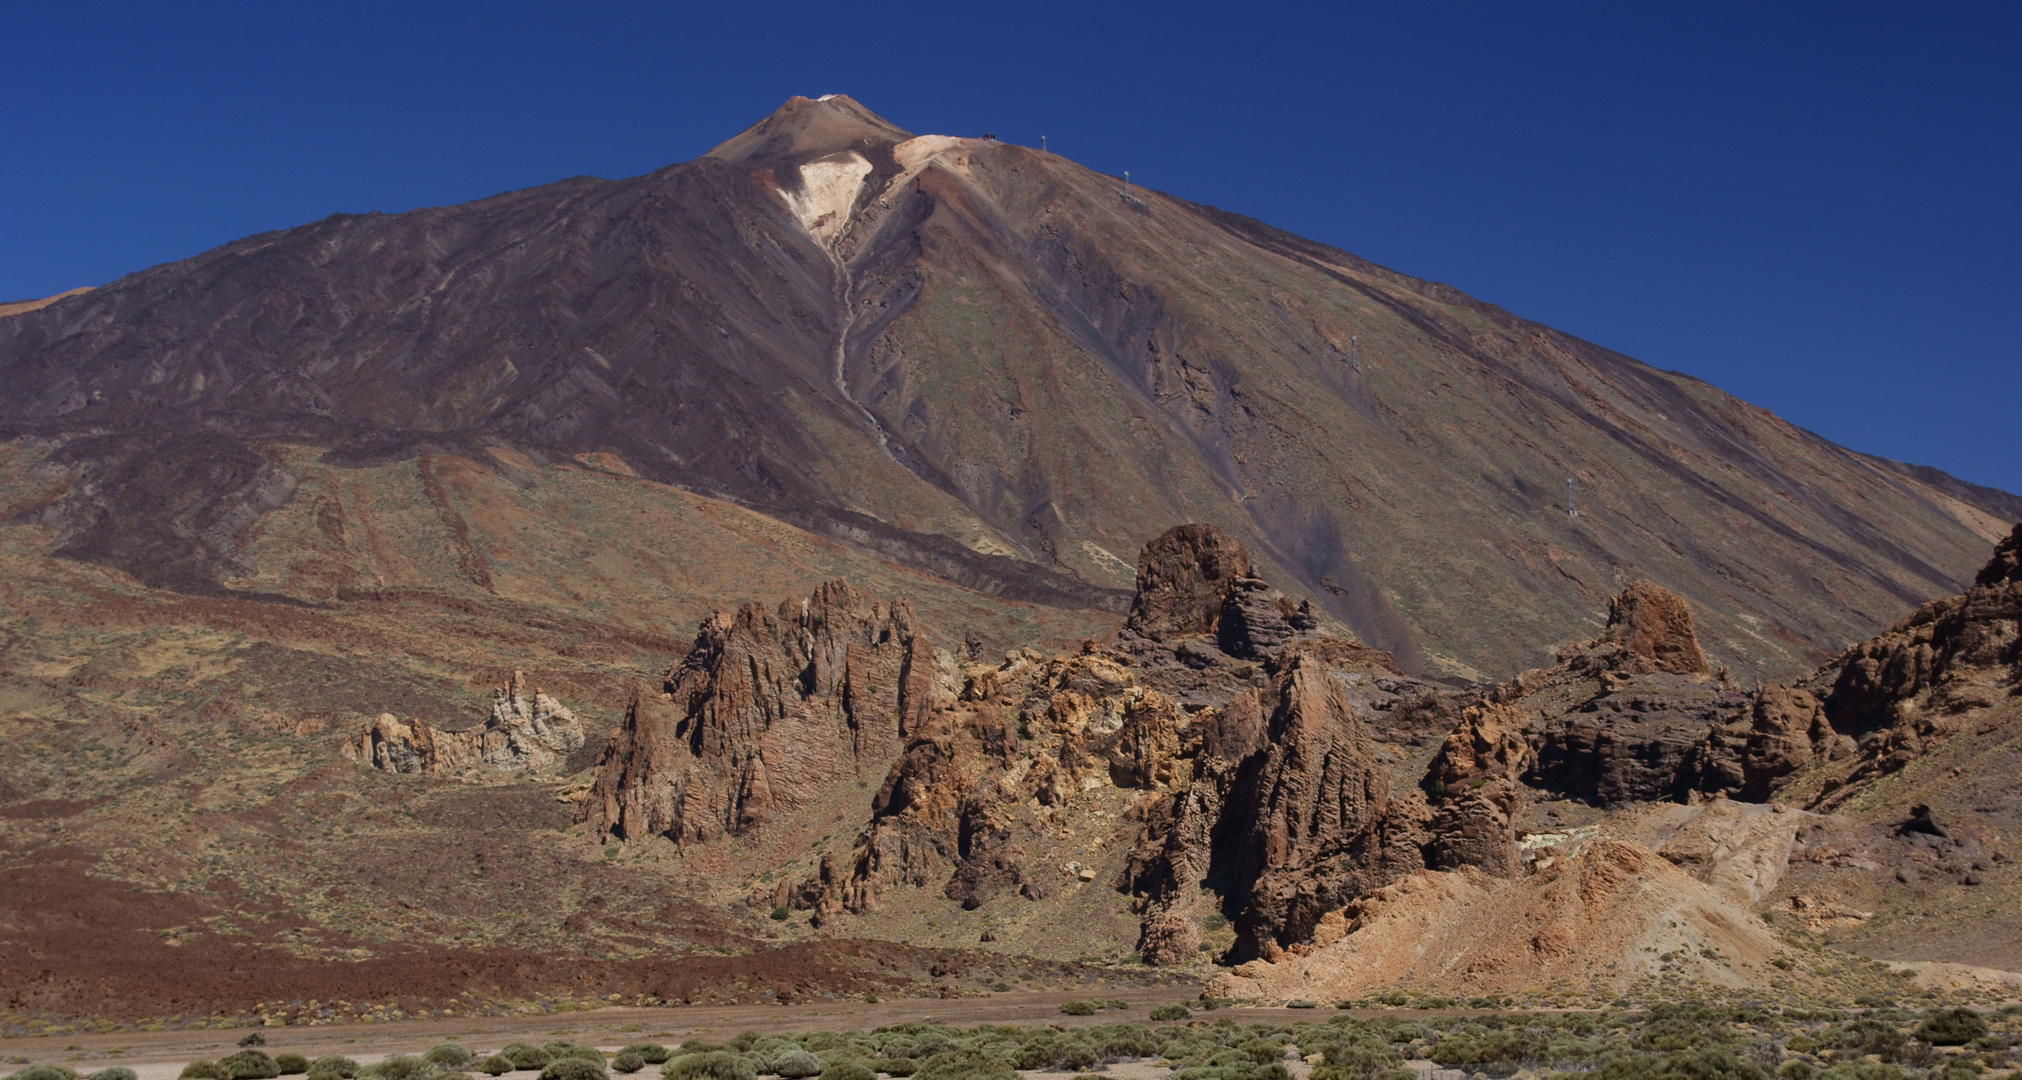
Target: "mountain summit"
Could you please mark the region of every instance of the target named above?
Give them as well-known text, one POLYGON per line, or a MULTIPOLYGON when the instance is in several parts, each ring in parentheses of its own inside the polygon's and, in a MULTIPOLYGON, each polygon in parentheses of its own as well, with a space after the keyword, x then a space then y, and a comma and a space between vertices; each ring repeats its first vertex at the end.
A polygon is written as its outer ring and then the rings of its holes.
MULTIPOLYGON (((1741 672, 1781 671, 1814 662, 1926 599, 1959 591, 2022 499, 1839 447, 1707 386, 1240 216, 1119 183, 1058 156, 982 138, 910 135, 846 97, 797 98, 700 159, 621 181, 579 178, 452 207, 344 216, 242 240, 0 321, 0 437, 32 441, 56 487, 15 513, 52 528, 53 550, 181 591, 253 590, 306 600, 382 586, 395 571, 361 552, 306 560, 265 524, 301 505, 311 464, 344 513, 344 478, 410 461, 437 516, 415 519, 451 562, 410 561, 413 581, 533 600, 552 586, 536 550, 468 503, 477 487, 571 461, 745 508, 804 533, 926 574, 958 592, 1118 618, 1129 601, 1133 553, 1176 520, 1213 523, 1241 540, 1267 576, 1414 671, 1467 681, 1510 674, 1597 630, 1595 613, 1631 579, 1655 579, 1691 602, 1712 659, 1741 672)), ((356 544, 339 528, 315 543, 356 544)))

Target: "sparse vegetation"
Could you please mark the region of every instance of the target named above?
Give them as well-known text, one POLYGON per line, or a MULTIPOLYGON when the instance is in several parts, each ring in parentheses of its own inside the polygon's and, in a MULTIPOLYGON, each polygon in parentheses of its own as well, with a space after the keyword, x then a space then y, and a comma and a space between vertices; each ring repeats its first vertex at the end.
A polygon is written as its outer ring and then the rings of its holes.
POLYGON ((283 1053, 275 1056, 275 1062, 281 1076, 303 1075, 309 1070, 310 1062, 304 1056, 296 1053, 283 1053))
POLYGON ((655 1065, 663 1064, 670 1058, 670 1051, 665 1046, 654 1043, 639 1043, 625 1046, 619 1054, 630 1053, 637 1054, 646 1064, 655 1065))
POLYGON ((1186 1020, 1191 1018, 1193 1012, 1184 1005, 1173 1003, 1156 1006, 1150 1011, 1150 1019, 1154 1021, 1165 1021, 1186 1020))
POLYGON ((514 1071, 515 1067, 512 1061, 502 1054, 494 1054, 487 1057, 477 1066, 478 1070, 489 1076, 496 1077, 514 1071))
POLYGON ((627 1075, 641 1071, 646 1065, 644 1058, 638 1053, 630 1051, 622 1051, 612 1058, 611 1067, 613 1071, 627 1075))
POLYGON ((339 1055, 328 1055, 317 1059, 311 1063, 307 1071, 308 1080, 339 1080, 349 1080, 357 1075, 360 1067, 355 1060, 339 1055))
POLYGON ((1077 999, 1062 1003, 1059 1007, 1059 1012, 1066 1015, 1075 1016, 1086 1016, 1093 1015, 1098 1011, 1099 1007, 1095 1002, 1077 999))

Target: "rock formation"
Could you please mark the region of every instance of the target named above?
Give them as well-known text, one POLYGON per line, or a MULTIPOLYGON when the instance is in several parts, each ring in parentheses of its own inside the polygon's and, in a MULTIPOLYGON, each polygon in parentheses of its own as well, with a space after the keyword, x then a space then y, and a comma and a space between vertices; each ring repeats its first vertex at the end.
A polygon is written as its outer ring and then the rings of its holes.
POLYGON ((636 693, 625 722, 607 749, 581 813, 606 836, 624 840, 664 834, 679 841, 741 832, 800 805, 830 781, 879 773, 952 689, 952 658, 934 648, 904 600, 883 604, 845 582, 830 582, 803 601, 783 603, 774 611, 753 602, 704 622, 688 655, 666 673, 660 693, 636 693))
POLYGON ((2022 696, 2022 524, 1996 546, 1993 556, 1964 594, 1929 602, 1876 637, 1851 647, 1822 669, 1809 686, 1824 698, 1823 710, 1834 730, 1859 738, 1858 761, 1844 777, 1836 777, 1818 801, 1823 808, 1838 804, 1865 782, 1897 771, 1958 732, 1966 716, 2022 696))
POLYGON ((570 754, 584 746, 586 738, 582 724, 563 704, 530 685, 524 673, 516 670, 506 686, 493 691, 491 709, 482 727, 465 730, 446 730, 419 719, 404 723, 391 714, 382 714, 345 748, 350 755, 384 771, 421 774, 460 773, 478 770, 553 772, 561 770, 570 754))

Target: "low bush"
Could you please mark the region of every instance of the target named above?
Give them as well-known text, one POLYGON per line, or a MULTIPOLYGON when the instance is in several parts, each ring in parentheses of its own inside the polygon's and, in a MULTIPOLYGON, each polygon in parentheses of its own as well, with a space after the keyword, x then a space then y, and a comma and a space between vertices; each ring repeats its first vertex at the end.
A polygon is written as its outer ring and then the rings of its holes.
POLYGON ((783 1051, 771 1059, 769 1072, 789 1080, 798 1080, 824 1074, 824 1063, 813 1054, 804 1049, 793 1048, 783 1051))
POLYGON ((512 1063, 515 1070, 526 1071, 537 1071, 544 1068, 551 1062, 552 1058, 544 1049, 523 1043, 513 1043, 502 1049, 499 1053, 512 1063))
POLYGON ((359 1071, 360 1080, 432 1080, 444 1070, 418 1056, 412 1055, 394 1055, 359 1071))
POLYGON ((868 1066, 858 1061, 836 1063, 826 1068, 819 1074, 821 1080, 878 1080, 876 1072, 868 1066))
POLYGON ((1295 1009, 1317 1009, 1318 1003, 1310 1000, 1300 999, 1294 999, 1286 1002, 1286 1008, 1295 1009))
POLYGON ((539 1073, 539 1080, 609 1080, 601 1059, 595 1063, 574 1054, 567 1054, 557 1057, 539 1073))
POLYGON ((940 1052, 927 1059, 913 1075, 913 1080, 1019 1080, 1018 1074, 1006 1061, 992 1054, 974 1049, 954 1049, 940 1052))
POLYGON ((1916 1028, 1917 1037, 1932 1045, 1943 1046, 1960 1046, 1986 1036, 1990 1029, 1986 1019, 1971 1009, 1959 1008, 1945 1011, 1934 1011, 1916 1028))
POLYGON ((757 1070, 741 1055, 725 1049, 697 1052, 686 1052, 669 1060, 661 1069, 664 1080, 755 1080, 757 1070))
POLYGON ((640 1054, 630 1051, 621 1051, 612 1058, 611 1063, 612 1070, 621 1074, 630 1074, 638 1072, 645 1067, 646 1062, 640 1054))
POLYGON ((1096 1002, 1076 999, 1062 1003, 1059 1008, 1060 1013, 1073 1016, 1087 1016, 1094 1015, 1100 1008, 1096 1002))
POLYGON ((489 1076, 496 1077, 516 1070, 513 1062, 502 1054, 492 1054, 477 1065, 477 1070, 489 1076))
POLYGON ((5 1080, 78 1080, 78 1075, 75 1071, 62 1066, 48 1065, 31 1065, 9 1075, 5 1080))
POLYGON ((219 1060, 216 1065, 234 1080, 271 1080, 281 1074, 277 1062, 262 1051, 255 1049, 245 1049, 219 1060))
MULTIPOLYGON (((200 1060, 186 1064, 179 1074, 179 1080, 233 1080, 229 1073, 215 1062, 204 1060, 200 1060)), ((30 1080, 30 1078, 21 1078, 21 1080, 30 1080)))
POLYGON ((449 1070, 459 1069, 471 1062, 475 1056, 470 1050, 460 1044, 452 1042, 446 1042, 434 1046, 422 1055, 424 1060, 449 1070))
POLYGON ((137 1080, 137 1074, 133 1069, 123 1066, 113 1066, 90 1074, 87 1080, 137 1080))
POLYGON ((283 1053, 275 1056, 275 1062, 281 1076, 303 1075, 309 1070, 310 1062, 303 1055, 295 1053, 283 1053))
POLYGON ((349 1080, 357 1075, 360 1067, 355 1060, 339 1055, 326 1055, 313 1061, 306 1072, 310 1080, 315 1080, 319 1077, 333 1077, 349 1080))
POLYGON ((662 1045, 654 1043, 640 1043, 630 1045, 623 1048, 620 1053, 635 1053, 647 1064, 659 1065, 665 1063, 671 1055, 669 1049, 662 1045))
POLYGON ((1163 1021, 1186 1020, 1191 1018, 1192 1014, 1191 1010, 1182 1004, 1170 1003, 1154 1007, 1150 1013, 1150 1019, 1154 1021, 1163 1021))
POLYGON ((238 1040, 237 1045, 241 1047, 257 1047, 266 1045, 266 1039, 263 1032, 256 1030, 249 1033, 238 1040))
POLYGON ((896 1077, 911 1077, 917 1069, 919 1063, 910 1058, 881 1058, 870 1061, 870 1067, 881 1073, 896 1077))
POLYGON ((572 1058, 593 1063, 602 1069, 606 1060, 601 1052, 593 1048, 566 1042, 549 1043, 542 1048, 550 1055, 551 1062, 572 1058))

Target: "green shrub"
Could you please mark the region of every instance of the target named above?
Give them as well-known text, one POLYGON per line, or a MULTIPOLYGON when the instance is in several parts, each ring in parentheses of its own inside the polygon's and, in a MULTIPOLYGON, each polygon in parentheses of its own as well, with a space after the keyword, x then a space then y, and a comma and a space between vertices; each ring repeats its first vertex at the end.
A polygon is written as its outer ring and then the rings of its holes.
POLYGON ((1185 1020, 1191 1018, 1192 1012, 1184 1004, 1170 1003, 1154 1007, 1150 1013, 1150 1019, 1154 1021, 1164 1021, 1185 1020))
POLYGON ((91 1073, 87 1080, 137 1080, 137 1074, 133 1069, 123 1066, 114 1066, 91 1073))
POLYGON ((822 1080, 878 1080, 876 1071, 859 1061, 851 1061, 838 1063, 825 1068, 819 1075, 822 1080))
POLYGON ((78 1073, 66 1067, 51 1065, 32 1065, 7 1076, 7 1080, 78 1080, 78 1073))
POLYGON ((550 1056, 551 1062, 571 1058, 590 1062, 602 1069, 606 1060, 600 1050, 571 1043, 562 1042, 549 1044, 543 1048, 550 1056))
POLYGON ((266 1045, 266 1039, 263 1032, 256 1030, 249 1033, 238 1040, 237 1045, 241 1047, 257 1047, 266 1045))
POLYGON ((619 1053, 634 1053, 641 1057, 646 1064, 656 1065, 665 1063, 671 1055, 670 1051, 663 1045, 652 1043, 642 1043, 626 1046, 619 1053))
POLYGON ((1286 1008, 1297 1009, 1314 1009, 1318 1007, 1318 1003, 1310 1000, 1300 999, 1294 999, 1286 1002, 1286 1008))
POLYGON ((927 1059, 914 1074, 914 1080, 1019 1080, 1017 1072, 1003 1059, 983 1051, 974 1049, 952 1049, 940 1052, 927 1059))
POLYGON ((525 1070, 537 1071, 544 1068, 551 1062, 552 1058, 544 1049, 523 1043, 512 1043, 499 1052, 511 1062, 515 1070, 525 1070))
POLYGON ((1798 1058, 1783 1062, 1777 1071, 1777 1076, 1785 1080, 1813 1080, 1818 1071, 1817 1067, 1809 1062, 1798 1058))
POLYGON ((882 1058, 872 1060, 868 1065, 877 1071, 895 1077, 911 1077, 917 1069, 918 1065, 912 1058, 882 1058))
POLYGON ((698 1052, 686 1052, 669 1060, 661 1069, 664 1080, 755 1080, 756 1070, 742 1055, 726 1050, 711 1050, 698 1052))
POLYGON ((281 1076, 303 1075, 309 1070, 310 1062, 303 1055, 291 1052, 277 1055, 273 1058, 281 1076))
POLYGON ((611 1067, 613 1071, 623 1074, 630 1074, 638 1072, 644 1068, 646 1062, 640 1054, 630 1051, 621 1051, 611 1059, 611 1067))
POLYGON ((394 1055, 359 1071, 360 1080, 431 1080, 441 1074, 442 1069, 418 1056, 410 1055, 394 1055))
POLYGON ((460 1044, 452 1042, 445 1042, 435 1046, 422 1055, 424 1060, 448 1070, 459 1069, 472 1061, 474 1056, 470 1050, 460 1044))
POLYGON ((515 1067, 512 1061, 502 1054, 492 1054, 476 1066, 478 1070, 490 1076, 496 1077, 514 1071, 515 1067))
POLYGON ((338 1077, 347 1080, 357 1075, 360 1067, 355 1060, 339 1055, 326 1055, 317 1059, 310 1064, 307 1074, 310 1078, 323 1077, 338 1077))
POLYGON ((219 1060, 216 1065, 234 1080, 270 1080, 280 1075, 279 1067, 274 1059, 258 1049, 245 1049, 219 1060))
POLYGON ((798 1080, 823 1074, 825 1064, 813 1054, 804 1049, 793 1047, 782 1052, 771 1059, 769 1071, 788 1080, 798 1080))
POLYGON ((1986 1036, 1990 1029, 1986 1020, 1978 1013, 1969 1009, 1959 1008, 1946 1011, 1933 1011, 1917 1028, 1917 1037, 1935 1046, 1960 1046, 1986 1036))
MULTIPOLYGON (((228 1071, 222 1068, 215 1062, 199 1060, 187 1064, 179 1073, 179 1080, 233 1080, 228 1071)), ((33 1079, 16 1074, 20 1080, 31 1080, 33 1079)))
POLYGON ((558 1056, 539 1073, 539 1080, 609 1080, 601 1059, 594 1063, 573 1053, 565 1052, 562 1056, 558 1056))
POLYGON ((1079 1016, 1095 1015, 1099 1008, 1096 1002, 1076 999, 1065 1002, 1059 1007, 1059 1012, 1066 1015, 1079 1016))

